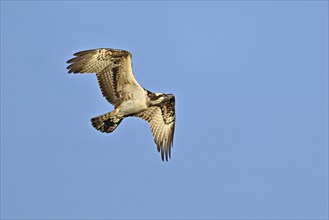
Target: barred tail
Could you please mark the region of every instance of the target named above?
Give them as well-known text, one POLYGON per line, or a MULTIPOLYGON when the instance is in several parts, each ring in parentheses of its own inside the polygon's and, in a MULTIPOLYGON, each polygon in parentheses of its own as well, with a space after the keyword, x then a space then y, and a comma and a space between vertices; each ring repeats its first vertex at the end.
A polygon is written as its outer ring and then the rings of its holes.
POLYGON ((116 129, 123 119, 119 119, 110 118, 110 113, 109 113, 96 117, 92 118, 91 120, 93 127, 102 132, 106 133, 110 133, 114 131, 116 129))

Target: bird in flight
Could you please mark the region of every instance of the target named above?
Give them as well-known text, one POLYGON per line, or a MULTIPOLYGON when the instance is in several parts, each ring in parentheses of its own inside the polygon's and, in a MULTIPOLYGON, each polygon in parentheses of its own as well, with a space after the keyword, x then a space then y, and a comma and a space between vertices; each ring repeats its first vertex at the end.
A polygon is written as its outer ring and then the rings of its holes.
POLYGON ((158 150, 161 154, 162 161, 171 157, 171 149, 173 142, 175 123, 175 98, 174 94, 154 93, 143 88, 135 79, 132 67, 132 56, 130 52, 118 49, 101 48, 78 52, 74 54, 75 57, 66 62, 70 64, 67 68, 69 73, 95 73, 103 96, 114 106, 114 110, 105 114, 92 118, 91 122, 94 127, 101 132, 110 133, 116 129, 124 118, 132 116, 144 119, 149 123, 158 150))

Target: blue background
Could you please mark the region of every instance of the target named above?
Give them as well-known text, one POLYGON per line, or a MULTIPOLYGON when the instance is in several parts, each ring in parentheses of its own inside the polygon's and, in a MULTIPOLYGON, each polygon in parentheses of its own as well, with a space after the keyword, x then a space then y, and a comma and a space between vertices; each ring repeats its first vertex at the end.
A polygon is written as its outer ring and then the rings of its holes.
POLYGON ((55 1, 43 2, 1 1, 1 218, 192 218, 285 218, 328 219, 328 1, 279 1, 157 2, 55 1), (132 53, 135 76, 142 86, 154 92, 175 93, 177 120, 172 160, 162 163, 147 122, 136 118, 125 119, 114 133, 107 135, 97 131, 90 125, 90 119, 113 109, 101 95, 94 74, 68 75, 65 62, 77 51, 102 47, 127 49, 132 53))

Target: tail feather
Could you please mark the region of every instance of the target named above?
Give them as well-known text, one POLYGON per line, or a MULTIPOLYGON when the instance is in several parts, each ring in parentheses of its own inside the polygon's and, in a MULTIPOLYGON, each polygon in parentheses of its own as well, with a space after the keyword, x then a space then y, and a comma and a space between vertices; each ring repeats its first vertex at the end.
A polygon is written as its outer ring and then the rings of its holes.
POLYGON ((114 131, 116 129, 123 119, 117 120, 113 120, 113 119, 108 117, 108 114, 105 114, 100 116, 92 118, 91 120, 93 127, 100 131, 104 133, 110 133, 114 131))

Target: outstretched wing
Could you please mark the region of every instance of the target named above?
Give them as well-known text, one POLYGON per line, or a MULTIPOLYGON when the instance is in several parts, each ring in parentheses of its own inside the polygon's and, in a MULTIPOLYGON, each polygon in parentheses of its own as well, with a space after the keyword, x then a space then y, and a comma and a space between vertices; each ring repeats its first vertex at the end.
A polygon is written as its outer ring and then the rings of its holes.
POLYGON ((171 147, 173 146, 173 142, 175 125, 175 97, 173 96, 170 98, 166 98, 162 103, 157 106, 153 106, 146 110, 136 115, 136 116, 141 118, 149 122, 154 138, 154 140, 157 146, 157 150, 161 153, 162 161, 165 155, 167 162, 171 155, 171 147))
POLYGON ((123 100, 131 98, 131 94, 127 93, 124 87, 125 84, 132 87, 127 91, 136 93, 143 92, 142 88, 136 80, 133 73, 132 68, 131 54, 127 51, 123 50, 104 48, 100 49, 88 50, 79 52, 74 54, 75 57, 66 62, 71 64, 67 68, 69 71, 69 73, 96 73, 99 85, 103 95, 109 102, 115 106, 118 106, 123 100))

